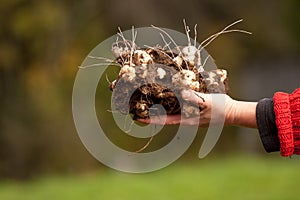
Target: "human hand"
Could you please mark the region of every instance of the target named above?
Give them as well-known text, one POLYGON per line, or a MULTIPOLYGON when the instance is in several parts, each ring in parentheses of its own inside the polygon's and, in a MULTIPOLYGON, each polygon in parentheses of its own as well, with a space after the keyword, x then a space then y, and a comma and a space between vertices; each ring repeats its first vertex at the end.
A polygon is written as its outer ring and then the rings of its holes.
POLYGON ((238 101, 233 99, 229 96, 225 94, 207 94, 196 92, 192 90, 187 90, 182 92, 182 96, 185 101, 187 101, 198 104, 200 108, 200 116, 192 117, 185 117, 178 114, 174 115, 151 116, 151 119, 139 119, 137 120, 143 123, 147 123, 165 125, 174 125, 178 124, 187 125, 196 125, 202 127, 207 127, 211 124, 216 124, 225 123, 225 125, 237 125, 255 128, 257 127, 256 122, 256 102, 248 102, 238 101))
MULTIPOLYGON (((139 119, 137 120, 144 123, 148 123, 164 125, 173 125, 177 124, 192 125, 196 125, 202 127, 208 127, 212 119, 212 110, 214 107, 214 123, 219 123, 223 118, 223 124, 226 113, 228 114, 234 104, 234 100, 227 95, 223 94, 207 94, 196 92, 192 90, 186 90, 182 92, 182 97, 185 101, 193 103, 199 105, 200 111, 200 116, 188 117, 181 116, 180 114, 172 115, 152 116, 148 119, 139 119), (219 101, 213 101, 217 99, 219 101)), ((228 120, 230 118, 228 115, 228 120)))

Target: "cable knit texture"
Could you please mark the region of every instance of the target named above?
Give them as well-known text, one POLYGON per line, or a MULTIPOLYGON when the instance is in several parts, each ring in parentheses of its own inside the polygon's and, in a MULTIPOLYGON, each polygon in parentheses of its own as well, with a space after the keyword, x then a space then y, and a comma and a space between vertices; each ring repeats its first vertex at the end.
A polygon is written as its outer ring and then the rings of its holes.
POLYGON ((298 88, 295 92, 290 95, 290 103, 291 115, 293 132, 294 142, 294 154, 300 154, 300 88, 298 88))
POLYGON ((280 151, 282 156, 290 156, 293 154, 300 154, 300 87, 290 95, 286 93, 278 92, 274 94, 274 110, 276 118, 276 123, 278 130, 278 136, 280 143, 280 151))

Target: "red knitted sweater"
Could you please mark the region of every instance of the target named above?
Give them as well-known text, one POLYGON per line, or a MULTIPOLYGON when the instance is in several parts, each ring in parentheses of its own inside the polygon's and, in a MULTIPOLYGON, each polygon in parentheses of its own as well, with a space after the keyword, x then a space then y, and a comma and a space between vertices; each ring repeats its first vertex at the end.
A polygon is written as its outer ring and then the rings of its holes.
POLYGON ((293 154, 300 154, 300 87, 291 94, 284 93, 278 92, 274 94, 274 110, 276 119, 276 123, 278 130, 278 136, 280 143, 280 151, 282 156, 290 156, 293 154))

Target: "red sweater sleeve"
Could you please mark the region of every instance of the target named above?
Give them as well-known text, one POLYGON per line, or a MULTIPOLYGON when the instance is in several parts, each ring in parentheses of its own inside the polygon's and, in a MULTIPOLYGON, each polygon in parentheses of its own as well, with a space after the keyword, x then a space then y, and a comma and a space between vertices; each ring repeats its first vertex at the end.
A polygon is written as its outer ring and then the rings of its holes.
POLYGON ((273 98, 274 102, 274 108, 276 123, 278 130, 278 136, 280 143, 280 151, 282 156, 290 156, 293 154, 300 154, 300 87, 291 94, 284 93, 280 92, 275 93, 273 98))

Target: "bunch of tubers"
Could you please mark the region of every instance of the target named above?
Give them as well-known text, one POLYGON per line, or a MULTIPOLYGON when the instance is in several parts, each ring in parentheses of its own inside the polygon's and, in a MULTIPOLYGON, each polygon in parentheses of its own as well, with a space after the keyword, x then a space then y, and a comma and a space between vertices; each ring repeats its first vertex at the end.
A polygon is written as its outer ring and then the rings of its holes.
POLYGON ((199 106, 184 100, 181 95, 182 90, 191 90, 202 93, 228 93, 227 75, 227 71, 223 69, 219 69, 206 71, 201 61, 200 50, 193 46, 177 47, 171 50, 167 50, 160 47, 150 47, 142 49, 136 46, 133 41, 125 40, 117 42, 112 45, 112 51, 116 58, 116 62, 121 66, 117 79, 110 83, 110 88, 113 92, 112 102, 116 110, 125 114, 132 113, 134 119, 141 118, 149 118, 150 115, 171 114, 183 114, 184 117, 189 117, 199 115, 200 110, 199 106), (153 106, 157 104, 161 105, 161 107, 153 106), (160 109, 162 106, 165 109, 160 109))

